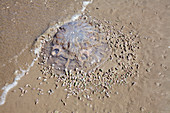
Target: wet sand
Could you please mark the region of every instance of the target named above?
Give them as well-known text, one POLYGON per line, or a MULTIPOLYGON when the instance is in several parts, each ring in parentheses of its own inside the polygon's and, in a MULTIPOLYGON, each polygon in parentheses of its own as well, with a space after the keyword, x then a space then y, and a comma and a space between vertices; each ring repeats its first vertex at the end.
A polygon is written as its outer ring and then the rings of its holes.
MULTIPOLYGON (((124 33, 128 32, 127 27, 137 31, 140 37, 140 48, 137 52, 137 61, 139 64, 138 76, 131 77, 127 80, 127 84, 119 85, 120 84, 115 84, 110 97, 102 99, 94 98, 92 102, 87 100, 81 101, 73 96, 65 100, 66 91, 61 87, 55 90, 54 94, 50 95, 46 92, 51 88, 54 88, 53 80, 48 80, 48 85, 39 85, 37 78, 42 76, 39 65, 36 63, 24 77, 19 81, 18 85, 11 90, 9 92, 6 99, 6 103, 0 107, 0 111, 6 113, 19 113, 26 112, 30 113, 49 112, 57 111, 65 113, 76 112, 94 112, 133 113, 143 112, 146 113, 166 113, 170 112, 170 78, 169 74, 170 54, 169 50, 170 42, 169 32, 170 30, 170 3, 168 0, 158 1, 144 1, 146 0, 138 1, 133 0, 129 1, 124 0, 118 1, 108 0, 104 1, 100 0, 96 0, 87 7, 89 14, 97 18, 97 19, 110 21, 112 25, 118 28, 125 26, 124 33), (45 90, 43 95, 38 95, 37 88, 45 90), (28 91, 22 95, 21 88, 28 91)), ((43 33, 49 26, 57 21, 61 22, 78 12, 81 8, 82 1, 69 1, 65 0, 51 1, 45 1, 41 0, 35 1, 21 1, 19 0, 11 2, 3 0, 0 5, 1 10, 0 15, 1 22, 0 26, 0 45, 1 51, 0 64, 0 89, 7 83, 12 83, 15 76, 14 72, 20 68, 24 69, 28 68, 27 64, 30 64, 34 58, 31 54, 30 50, 35 39, 43 33)), ((104 69, 114 64, 107 63, 102 66, 104 69)), ((0 94, 3 94, 1 89, 0 94)))

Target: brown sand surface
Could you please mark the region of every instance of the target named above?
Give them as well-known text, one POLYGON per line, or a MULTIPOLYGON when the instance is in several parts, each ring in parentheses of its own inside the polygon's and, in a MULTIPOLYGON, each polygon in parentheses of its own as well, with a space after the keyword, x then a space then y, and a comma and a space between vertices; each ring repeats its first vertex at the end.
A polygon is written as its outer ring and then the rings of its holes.
MULTIPOLYGON (((5 113, 49 113, 58 111, 64 113, 78 112, 81 113, 87 112, 88 113, 96 112, 101 113, 141 113, 139 112, 148 113, 170 113, 170 68, 169 70, 170 62, 170 53, 169 49, 170 43, 170 0, 94 0, 87 8, 89 14, 101 20, 107 20, 114 26, 119 29, 124 26, 123 32, 129 32, 128 28, 136 30, 140 37, 140 49, 136 52, 137 58, 136 60, 139 64, 138 74, 127 79, 127 83, 122 85, 118 84, 114 84, 110 98, 104 98, 99 99, 95 95, 92 101, 86 100, 83 101, 73 96, 65 100, 66 94, 63 87, 57 88, 51 96, 46 92, 50 89, 54 89, 54 81, 50 79, 45 83, 39 85, 40 81, 36 79, 43 76, 40 71, 40 67, 37 63, 32 67, 28 74, 21 79, 16 87, 9 91, 4 105, 0 106, 0 112, 5 113), (38 95, 37 87, 38 89, 43 89, 43 95, 38 95), (22 93, 21 88, 28 91, 26 93, 22 93)), ((17 0, 11 1, 1 0, 0 9, 0 50, 1 54, 0 59, 0 89, 7 83, 11 83, 15 77, 14 71, 20 68, 25 69, 29 66, 25 64, 30 64, 34 58, 30 52, 34 40, 48 28, 50 23, 57 21, 61 22, 78 12, 81 8, 82 1, 74 0, 17 0)), ((100 68, 107 69, 115 65, 114 62, 107 62, 100 68)))

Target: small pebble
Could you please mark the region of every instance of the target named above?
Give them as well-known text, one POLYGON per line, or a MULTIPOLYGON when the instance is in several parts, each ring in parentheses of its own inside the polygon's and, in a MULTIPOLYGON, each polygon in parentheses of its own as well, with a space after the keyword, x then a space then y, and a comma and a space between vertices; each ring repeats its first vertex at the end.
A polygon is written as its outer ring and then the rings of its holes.
POLYGON ((15 93, 17 91, 15 90, 11 91, 15 93))
POLYGON ((114 93, 117 95, 120 93, 116 92, 114 93))
POLYGON ((39 99, 36 99, 35 101, 35 105, 39 103, 39 99))
POLYGON ((31 87, 31 85, 30 84, 26 84, 25 87, 31 87))
POLYGON ((24 93, 25 94, 29 91, 25 90, 24 93))
POLYGON ((20 94, 20 97, 23 97, 24 94, 20 94))
POLYGON ((142 111, 146 110, 142 107, 140 107, 140 111, 144 112, 142 111))
POLYGON ((38 77, 37 80, 41 80, 41 77, 38 77))
POLYGON ((44 83, 40 82, 39 85, 42 85, 44 83))
POLYGON ((43 79, 43 82, 46 82, 47 80, 48 79, 43 79))
POLYGON ((161 83, 157 82, 155 82, 155 85, 159 87, 160 85, 161 87, 161 83))

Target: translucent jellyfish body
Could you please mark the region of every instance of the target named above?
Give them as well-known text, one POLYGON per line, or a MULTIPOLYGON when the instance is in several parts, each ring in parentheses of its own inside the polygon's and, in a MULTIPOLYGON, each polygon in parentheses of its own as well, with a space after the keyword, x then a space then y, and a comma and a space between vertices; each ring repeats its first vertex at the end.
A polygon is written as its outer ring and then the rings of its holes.
POLYGON ((56 32, 51 41, 45 43, 43 48, 42 51, 45 55, 47 58, 47 65, 49 65, 53 66, 53 71, 56 73, 64 73, 65 70, 75 70, 77 69, 82 70, 85 72, 90 72, 94 69, 100 65, 108 58, 110 50, 108 45, 104 40, 107 34, 100 32, 100 30, 96 25, 96 24, 90 21, 82 19, 80 19, 75 21, 67 23, 59 27, 56 32))

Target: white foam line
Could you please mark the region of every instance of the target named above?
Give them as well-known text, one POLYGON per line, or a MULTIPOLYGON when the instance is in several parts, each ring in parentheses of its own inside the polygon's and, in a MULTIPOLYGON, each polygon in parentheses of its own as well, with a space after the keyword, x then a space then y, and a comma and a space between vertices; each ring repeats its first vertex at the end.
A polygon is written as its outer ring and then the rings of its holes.
POLYGON ((36 57, 32 62, 30 66, 29 64, 29 67, 25 70, 20 69, 21 73, 19 73, 19 70, 16 70, 14 73, 16 76, 13 83, 5 86, 1 89, 4 90, 1 96, 0 97, 0 105, 3 105, 5 102, 7 94, 9 91, 11 89, 17 85, 19 80, 25 75, 26 75, 27 71, 28 73, 30 69, 34 64, 37 59, 36 57))
POLYGON ((71 21, 74 21, 80 17, 82 12, 84 12, 86 8, 88 5, 89 4, 90 4, 94 1, 92 0, 90 1, 83 1, 82 6, 81 12, 72 16, 71 21))
MULTIPOLYGON (((39 56, 41 50, 42 44, 40 43, 39 47, 34 49, 34 53, 36 56, 36 57, 28 67, 26 70, 20 69, 20 70, 16 70, 14 73, 16 76, 12 84, 7 85, 2 88, 3 92, 1 96, 0 97, 0 106, 4 104, 6 99, 6 97, 9 91, 17 85, 19 80, 30 71, 31 67, 33 67, 34 64, 37 60, 39 56), (20 71, 20 73, 18 72, 20 71)), ((73 21, 79 18, 80 17, 82 12, 84 12, 88 4, 92 3, 94 1, 92 0, 90 1, 83 1, 81 12, 72 16, 71 21, 73 21)), ((15 57, 10 60, 12 60, 18 58, 19 55, 21 55, 25 50, 27 48, 29 47, 27 47, 24 49, 20 52, 18 56, 14 56, 15 57)), ((57 24, 53 27, 57 27, 58 29, 59 25, 57 24)))
POLYGON ((86 8, 88 5, 89 4, 90 4, 94 1, 92 0, 90 1, 83 1, 82 9, 81 12, 84 12, 86 8))

